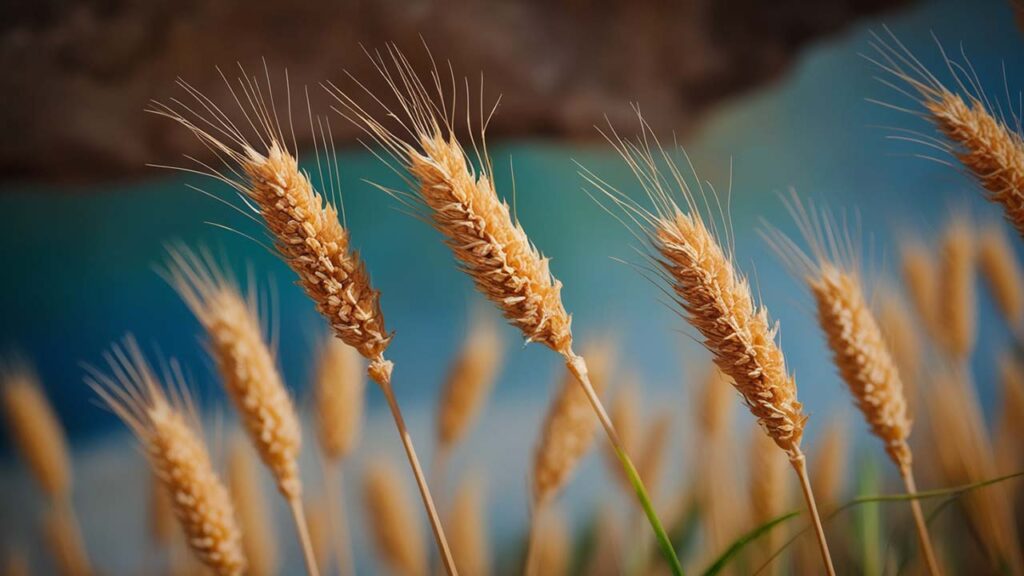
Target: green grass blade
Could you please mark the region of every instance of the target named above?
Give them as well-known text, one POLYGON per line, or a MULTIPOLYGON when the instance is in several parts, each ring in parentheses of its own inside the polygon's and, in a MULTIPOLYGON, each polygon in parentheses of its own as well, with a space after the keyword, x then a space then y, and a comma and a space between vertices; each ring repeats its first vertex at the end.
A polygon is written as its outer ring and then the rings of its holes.
POLYGON ((724 569, 729 562, 739 555, 746 545, 768 532, 774 527, 800 515, 801 511, 795 511, 777 517, 765 523, 742 535, 729 546, 723 554, 718 557, 703 573, 703 576, 714 576, 724 569))
POLYGON ((660 548, 674 576, 684 576, 684 571, 669 537, 655 511, 652 503, 633 463, 624 452, 615 446, 616 453, 631 483, 657 539, 660 548))

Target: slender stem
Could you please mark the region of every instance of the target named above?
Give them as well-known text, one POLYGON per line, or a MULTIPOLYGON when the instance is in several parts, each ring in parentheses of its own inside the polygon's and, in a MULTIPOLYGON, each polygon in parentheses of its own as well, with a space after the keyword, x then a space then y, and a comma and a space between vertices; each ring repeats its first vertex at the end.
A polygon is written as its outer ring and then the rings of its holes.
POLYGON ((541 523, 540 515, 544 513, 545 507, 545 503, 538 503, 531 513, 527 545, 527 550, 524 568, 524 576, 536 576, 537 572, 537 553, 539 530, 541 523))
POLYGON ((798 475, 806 504, 808 508, 817 537, 819 548, 826 571, 829 576, 836 576, 821 520, 818 512, 806 467, 806 459, 803 453, 798 450, 796 457, 790 457, 790 461, 798 475))
POLYGON ((295 497, 288 501, 303 552, 308 575, 311 576, 319 576, 319 571, 317 566, 310 536, 301 498, 295 497))
POLYGON ((347 519, 345 510, 342 483, 343 474, 340 461, 324 462, 324 480, 334 538, 337 547, 336 551, 339 573, 343 576, 355 576, 355 569, 351 552, 351 545, 347 519))
POLYGON ((414 448, 413 443, 394 395, 390 376, 391 372, 390 363, 380 357, 371 362, 369 373, 371 377, 381 387, 389 406, 420 492, 422 502, 427 512, 437 547, 446 572, 450 576, 457 576, 457 570, 423 472, 414 448))
POLYGON ((674 575, 682 576, 684 572, 670 539, 657 515, 639 474, 629 457, 608 415, 590 381, 584 359, 574 354, 570 348, 564 355, 568 367, 582 387, 630 481, 652 528, 657 537, 661 549, 674 575))
MULTIPOLYGON (((940 576, 941 574, 931 543, 927 527, 919 500, 913 498, 910 503, 917 531, 919 541, 929 572, 933 576, 940 576)), ((907 492, 912 495, 917 494, 917 489, 911 465, 904 466, 900 466, 900 470, 907 492)))

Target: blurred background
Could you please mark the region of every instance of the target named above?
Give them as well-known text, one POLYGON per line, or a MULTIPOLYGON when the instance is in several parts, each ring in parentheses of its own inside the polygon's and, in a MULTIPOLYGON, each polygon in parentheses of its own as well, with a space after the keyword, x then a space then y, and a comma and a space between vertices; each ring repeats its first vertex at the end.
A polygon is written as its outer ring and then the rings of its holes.
MULTIPOLYGON (((609 120, 625 135, 638 129, 630 105, 637 102, 659 135, 678 134, 701 178, 731 192, 730 213, 736 233, 737 261, 781 326, 781 342, 811 418, 806 436, 810 446, 826 421, 846 412, 863 451, 882 454, 880 442, 867 438, 828 357, 806 295, 756 233, 762 218, 790 233, 795 230, 778 196, 791 188, 832 208, 860 211, 867 262, 877 277, 895 269, 897 240, 909 232, 933 239, 953 210, 967 209, 979 219, 999 217, 958 170, 914 156, 922 148, 888 139, 893 127, 928 128, 920 119, 866 101, 871 98, 906 106, 904 97, 875 80, 879 71, 860 55, 870 53, 870 32, 887 26, 933 71, 944 67, 932 34, 951 52, 963 47, 989 94, 1018 93, 1024 46, 1012 5, 1004 0, 712 2, 576 2, 501 1, 286 3, 221 1, 211 2, 41 2, 4 5, 0 25, 0 211, 6 218, 0 229, 0 349, 30 358, 70 438, 76 469, 75 499, 93 562, 107 574, 140 573, 149 550, 146 511, 149 474, 125 428, 82 382, 82 363, 99 363, 102 351, 127 332, 190 367, 204 414, 232 417, 193 316, 154 270, 168 241, 223 249, 237 271, 249 264, 277 287, 281 369, 300 406, 306 407, 316 348, 325 326, 284 265, 253 241, 209 223, 255 232, 250 222, 188 185, 226 196, 226 185, 146 165, 184 165, 183 154, 204 154, 186 131, 143 112, 149 100, 180 95, 173 81, 180 76, 220 103, 228 96, 214 67, 288 70, 293 86, 308 84, 315 109, 332 118, 348 226, 381 294, 385 318, 396 335, 390 350, 396 390, 424 461, 433 451, 437 395, 479 298, 432 228, 399 211, 397 203, 366 182, 401 187, 401 181, 358 143, 354 129, 332 111, 318 84, 330 80, 345 85, 344 69, 362 80, 376 80, 362 51, 394 42, 425 72, 421 41, 474 83, 482 71, 488 100, 503 96, 489 136, 498 191, 510 197, 514 167, 517 215, 564 285, 562 293, 578 341, 614 334, 622 371, 639 374, 649 415, 659 406, 677 409, 669 487, 684 480, 694 382, 705 373, 709 356, 651 283, 619 259, 636 261, 630 234, 588 197, 576 161, 638 198, 634 181, 593 127, 609 120)), ((486 411, 454 459, 451 476, 479 469, 488 483, 491 537, 498 550, 517 547, 527 524, 527 472, 545 408, 563 376, 559 358, 503 326, 506 358, 486 411)), ((42 500, 3 431, 0 452, 0 546, 28 550, 41 573, 50 572, 34 526, 42 500)), ((400 465, 401 449, 379 390, 368 388, 366 432, 349 468, 348 495, 359 567, 366 574, 379 570, 360 520, 358 473, 366 460, 387 454, 400 465)), ((995 358, 1010 340, 991 303, 982 298, 975 374, 985 410, 994 410, 995 358)), ((590 455, 562 499, 575 522, 612 487, 599 457, 590 455)), ((284 519, 285 507, 276 501, 284 573, 298 573, 302 558, 284 519)), ((312 493, 319 482, 314 439, 307 429, 303 468, 312 493)), ((737 426, 751 426, 745 412, 737 426)))

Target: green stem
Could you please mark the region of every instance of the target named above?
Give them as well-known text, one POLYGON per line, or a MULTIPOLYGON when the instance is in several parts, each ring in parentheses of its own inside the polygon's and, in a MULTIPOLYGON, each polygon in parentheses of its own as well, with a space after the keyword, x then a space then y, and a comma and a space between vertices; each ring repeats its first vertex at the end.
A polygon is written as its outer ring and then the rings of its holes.
POLYGON ((637 470, 626 452, 611 421, 590 381, 584 359, 569 350, 565 355, 568 368, 580 383, 590 403, 603 427, 614 450, 638 498, 657 539, 661 550, 675 576, 684 576, 684 571, 669 537, 657 515, 650 498, 637 470))

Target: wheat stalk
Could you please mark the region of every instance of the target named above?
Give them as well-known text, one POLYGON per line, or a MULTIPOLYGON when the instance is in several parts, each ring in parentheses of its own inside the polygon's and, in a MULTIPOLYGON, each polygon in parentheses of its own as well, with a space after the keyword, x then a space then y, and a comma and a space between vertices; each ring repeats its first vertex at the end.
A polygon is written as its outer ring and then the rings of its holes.
POLYGON ((340 103, 336 110, 360 128, 390 155, 393 169, 411 175, 406 184, 415 192, 387 191, 418 213, 441 233, 463 271, 471 277, 478 291, 500 309, 507 320, 521 331, 527 342, 539 342, 561 355, 583 389, 631 481, 666 556, 677 574, 683 573, 671 543, 653 509, 643 485, 589 379, 585 359, 574 352, 570 315, 566 312, 560 296, 561 284, 550 272, 549 263, 530 242, 528 235, 495 190, 485 137, 489 116, 485 119, 482 104, 479 123, 474 127, 467 107, 466 115, 472 146, 481 169, 473 168, 472 158, 453 133, 458 106, 454 73, 447 94, 436 66, 425 83, 402 53, 390 45, 385 56, 369 57, 395 97, 391 108, 361 84, 367 96, 379 109, 377 116, 395 120, 400 127, 393 132, 355 100, 333 84, 325 87, 340 103), (480 133, 480 146, 476 142, 475 132, 480 133))
MULTIPOLYGON (((773 448, 771 439, 755 427, 749 444, 748 459, 750 466, 749 497, 752 527, 759 526, 770 521, 778 516, 788 507, 787 488, 785 480, 786 462, 778 451, 773 448)), ((761 544, 761 558, 766 559, 773 553, 784 534, 778 530, 772 530, 761 544)), ((770 571, 774 574, 778 574, 778 565, 773 563, 770 571)), ((763 559, 756 564, 762 564, 763 559)))
POLYGON ((311 545, 317 566, 327 573, 331 567, 331 531, 330 504, 325 497, 319 497, 310 498, 304 506, 306 518, 308 518, 311 545))
MULTIPOLYGON (((329 186, 334 202, 326 200, 313 186, 308 175, 300 169, 294 151, 289 151, 276 107, 268 72, 265 95, 255 78, 239 79, 240 96, 225 79, 244 120, 237 124, 214 103, 185 82, 179 83, 193 101, 192 108, 178 99, 171 105, 154 103, 150 111, 181 124, 218 155, 225 164, 226 173, 202 163, 196 171, 221 180, 236 190, 246 207, 258 214, 279 255, 299 277, 299 283, 331 327, 335 336, 358 351, 369 361, 368 374, 380 387, 385 396, 412 470, 442 558, 449 574, 455 574, 452 558, 422 469, 392 387, 393 364, 384 357, 393 335, 386 330, 377 291, 371 284, 364 262, 350 244, 349 234, 339 220, 336 207, 340 182, 339 170, 329 154, 322 165, 319 152, 316 156, 321 183, 329 186), (247 137, 238 125, 251 127, 253 134, 247 137)), ((319 134, 318 146, 333 149, 329 124, 318 118, 319 134)), ((289 123, 291 119, 290 87, 287 91, 289 123)), ((298 515, 302 508, 292 507, 298 515)))
POLYGON ((191 549, 201 561, 218 575, 242 575, 246 569, 246 560, 242 549, 241 534, 228 491, 216 474, 202 436, 195 407, 188 393, 180 367, 172 360, 164 369, 160 382, 133 338, 128 336, 122 346, 116 344, 103 356, 109 368, 107 373, 89 367, 86 381, 115 414, 132 430, 145 450, 151 467, 169 494, 175 514, 191 549))
MULTIPOLYGON (((844 222, 838 222, 826 211, 819 212, 813 205, 805 206, 794 193, 786 204, 809 247, 809 254, 777 229, 770 229, 765 236, 791 268, 803 277, 815 301, 817 318, 832 354, 833 361, 872 433, 883 442, 886 452, 899 470, 909 493, 916 493, 912 462, 913 456, 908 440, 912 426, 899 370, 864 292, 858 248, 844 222)), ((923 553, 931 574, 940 574, 919 502, 914 498, 910 503, 923 553)))
POLYGON ((60 422, 44 392, 38 377, 25 361, 16 359, 9 363, 0 363, 0 390, 3 396, 4 410, 13 442, 53 509, 51 516, 63 551, 62 556, 67 560, 65 573, 82 575, 92 573, 72 501, 72 465, 66 438, 60 422))
MULTIPOLYGON (((956 87, 956 91, 950 89, 930 71, 886 28, 887 40, 874 33, 874 46, 878 59, 873 62, 909 90, 894 85, 887 80, 882 81, 914 100, 925 112, 925 116, 947 140, 941 140, 930 135, 910 131, 895 138, 914 141, 939 152, 955 157, 987 193, 989 200, 1002 206, 1006 216, 1020 234, 1024 235, 1024 142, 1018 120, 1016 127, 1009 124, 1001 111, 995 113, 991 100, 981 91, 980 82, 965 55, 963 63, 951 60, 939 44, 939 49, 956 87)), ((888 105, 899 110, 905 109, 888 105)))
POLYGON ((278 568, 277 547, 277 538, 275 534, 273 516, 263 492, 258 469, 247 441, 242 435, 236 435, 231 441, 228 464, 228 484, 242 532, 242 546, 248 562, 248 575, 253 576, 269 576, 277 573, 278 568))
POLYGON ((477 474, 467 474, 459 486, 451 509, 449 522, 456 564, 462 573, 484 575, 492 573, 491 551, 488 536, 486 508, 487 504, 483 481, 477 474))
POLYGON ((207 346, 217 365, 226 391, 240 417, 245 430, 265 466, 270 470, 279 491, 289 505, 306 558, 308 571, 315 576, 317 571, 308 540, 308 528, 302 514, 302 485, 298 464, 301 442, 301 428, 291 397, 277 368, 272 345, 263 338, 264 325, 258 310, 259 297, 252 288, 245 296, 230 274, 222 270, 207 252, 195 253, 184 247, 170 249, 166 268, 162 273, 203 326, 208 338, 207 346))
POLYGON ((376 461, 371 464, 365 473, 364 484, 364 497, 370 522, 371 533, 379 554, 393 570, 406 576, 425 576, 428 572, 427 555, 413 509, 393 467, 385 461, 376 461))
POLYGON ((314 406, 317 416, 317 428, 320 447, 324 458, 323 466, 325 490, 339 567, 343 574, 355 574, 347 518, 345 511, 342 487, 342 461, 352 451, 359 440, 361 428, 365 389, 362 358, 356 350, 335 338, 326 338, 322 344, 314 384, 314 406))
MULTIPOLYGON (((775 340, 777 328, 769 322, 767 310, 756 304, 748 282, 733 266, 731 244, 724 248, 697 208, 700 204, 716 206, 717 200, 700 188, 698 197, 694 196, 671 152, 662 147, 656 135, 638 112, 642 133, 636 142, 624 140, 613 131, 607 138, 642 185, 652 207, 645 208, 586 169, 582 175, 623 214, 619 218, 648 247, 659 278, 665 283, 690 324, 700 332, 718 367, 729 377, 762 428, 789 457, 800 479, 806 502, 813 518, 824 563, 831 575, 834 571, 806 471, 806 459, 800 448, 806 417, 798 400, 795 380, 787 372, 783 354, 775 340), (682 196, 687 211, 682 210, 674 199, 673 188, 682 196)), ((723 214, 726 240, 732 238, 723 214)))
POLYGON ((1008 237, 998 222, 991 222, 979 232, 977 240, 977 259, 979 271, 987 283, 993 298, 1007 324, 1020 341, 1022 328, 1021 323, 1024 313, 1024 276, 1008 237))

